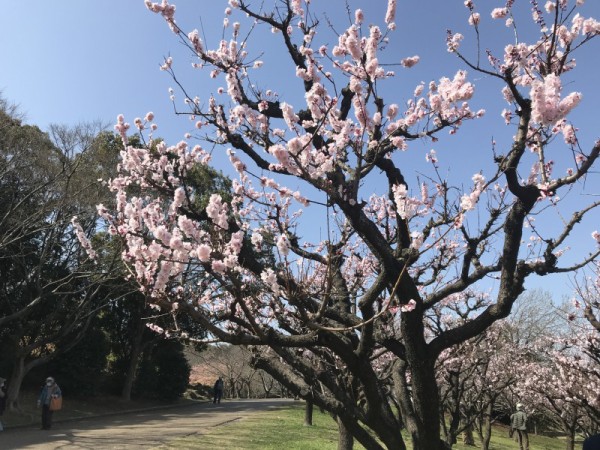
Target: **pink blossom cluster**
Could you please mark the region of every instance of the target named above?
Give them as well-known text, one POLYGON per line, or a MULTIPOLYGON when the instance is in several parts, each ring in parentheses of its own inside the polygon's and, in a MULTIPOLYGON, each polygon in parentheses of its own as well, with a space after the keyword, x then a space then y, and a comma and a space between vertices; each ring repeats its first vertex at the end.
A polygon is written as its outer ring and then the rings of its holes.
POLYGON ((388 4, 385 17, 385 23, 389 26, 394 22, 396 13, 397 4, 397 0, 388 0, 388 4))
POLYGON ((418 63, 420 59, 421 58, 417 55, 414 56, 405 58, 401 60, 401 65, 408 68, 412 67, 418 63))
MULTIPOLYGON (((331 52, 326 45, 312 47, 315 34, 304 22, 307 1, 295 0, 288 2, 293 17, 288 28, 274 26, 280 37, 294 43, 297 82, 305 96, 296 107, 275 94, 259 91, 249 82, 248 71, 263 66, 257 58, 248 58, 246 41, 238 41, 240 28, 231 9, 246 8, 246 3, 230 0, 225 24, 233 30, 232 40, 221 40, 216 50, 206 49, 196 30, 184 36, 199 59, 198 67, 209 67, 210 76, 226 83, 216 91, 230 97, 211 96, 206 103, 186 98, 194 120, 215 145, 235 148, 226 150, 231 164, 239 178, 232 181, 233 199, 228 203, 218 194, 211 195, 206 208, 194 215, 186 215, 197 194, 182 181, 194 164, 206 164, 211 156, 199 147, 189 147, 186 140, 172 147, 154 141, 146 148, 128 148, 122 153, 121 174, 111 184, 117 199, 117 211, 111 217, 112 231, 127 239, 126 259, 137 277, 154 295, 183 295, 174 288, 186 267, 198 274, 198 283, 185 292, 202 309, 220 315, 236 301, 235 314, 242 314, 241 309, 250 308, 260 322, 294 320, 285 314, 295 310, 286 297, 292 290, 321 299, 331 268, 328 264, 331 237, 338 232, 345 244, 338 250, 344 257, 343 276, 351 286, 370 286, 380 269, 377 259, 361 238, 348 231, 347 211, 353 208, 373 222, 383 236, 399 236, 399 227, 410 225, 401 250, 399 243, 391 238, 393 251, 406 251, 416 259, 407 271, 416 278, 432 273, 432 285, 441 286, 454 275, 433 273, 432 267, 449 266, 465 252, 466 245, 460 227, 488 187, 483 174, 474 175, 472 191, 462 197, 450 195, 443 181, 423 183, 412 194, 404 184, 394 184, 390 194, 361 198, 354 181, 378 168, 375 163, 392 161, 416 139, 435 140, 442 129, 455 133, 467 119, 475 119, 485 113, 469 108, 476 90, 464 71, 415 88, 411 99, 401 104, 378 102, 379 84, 394 75, 379 64, 387 37, 376 24, 366 28, 363 11, 356 10, 353 23, 342 33, 331 52), (330 221, 340 227, 317 243, 307 242, 295 235, 304 207, 326 202, 330 221), (240 256, 246 239, 256 252, 272 252, 278 263, 273 268, 246 269, 240 256), (224 288, 233 278, 243 292, 236 298, 224 288), (309 188, 304 192, 284 185, 300 181, 309 188), (129 186, 143 191, 132 197, 129 186), (308 199, 317 190, 317 203, 308 199), (261 293, 252 297, 245 292, 261 293)), ((536 121, 553 126, 572 144, 576 129, 564 119, 579 99, 576 93, 561 99, 559 73, 540 74, 536 68, 546 52, 552 51, 545 41, 531 45, 519 43, 506 47, 503 63, 499 57, 494 67, 513 71, 515 86, 530 88, 536 121)), ((483 295, 450 295, 440 302, 440 309, 452 312, 439 314, 441 327, 455 323, 465 308, 486 303, 483 295)), ((577 18, 572 27, 557 29, 558 47, 571 44, 586 30, 594 30, 594 24, 577 18)), ((531 184, 548 181, 551 167, 538 163, 531 184)), ((173 9, 165 2, 148 6, 173 23, 173 9)), ((455 33, 448 36, 448 51, 459 52, 462 36, 455 33)), ((389 0, 385 23, 392 28, 398 2, 389 0)), ((401 59, 402 66, 409 68, 420 62, 417 55, 401 59)), ((116 127, 125 140, 129 126, 121 116, 116 127)), ((498 186, 494 196, 504 205, 506 186, 498 186)), ((436 173, 439 165, 435 151, 426 155, 436 173)), ((516 91, 506 88, 502 94, 513 104, 516 91)), ((414 299, 398 309, 407 313, 418 304, 414 299)), ((497 18, 510 16, 510 1, 505 10, 492 13, 497 18)), ((482 17, 471 10, 470 22, 478 26, 482 17)), ((146 125, 141 119, 134 121, 141 133, 146 125)), ((503 115, 510 122, 513 111, 503 115)), ((428 289, 419 286, 425 298, 428 289)))
POLYGON ((218 226, 223 229, 229 229, 228 220, 228 216, 229 208, 227 204, 222 202, 222 197, 218 194, 212 194, 209 199, 209 203, 206 208, 207 213, 209 218, 218 226))
POLYGON ((560 98, 562 87, 562 83, 560 78, 553 74, 549 74, 542 80, 535 80, 532 84, 530 93, 532 102, 532 120, 542 125, 553 125, 567 116, 571 110, 577 106, 582 97, 581 93, 575 92, 569 94, 563 99, 560 98))
POLYGON ((88 255, 91 259, 95 259, 97 255, 96 251, 94 250, 90 241, 87 237, 81 225, 77 220, 77 216, 75 216, 71 219, 71 223, 76 234, 78 240, 88 255))
POLYGON ((397 213, 402 220, 409 220, 416 215, 423 216, 429 213, 429 205, 427 201, 426 202, 416 197, 410 197, 405 185, 401 184, 392 186, 395 205, 397 213))
POLYGON ((461 199, 461 208, 466 211, 473 210, 478 202, 479 198, 486 187, 485 178, 484 176, 478 173, 473 176, 472 179, 474 183, 474 187, 472 191, 469 195, 464 195, 461 199))
POLYGON ((506 17, 509 13, 509 8, 505 7, 501 8, 497 8, 493 9, 491 13, 491 17, 495 19, 501 19, 506 17))
POLYGON ((176 23, 174 18, 176 7, 175 5, 169 4, 168 0, 162 0, 160 4, 158 3, 154 3, 150 0, 144 0, 146 7, 151 11, 155 13, 160 13, 167 22, 169 26, 174 33, 179 33, 179 29, 176 23))
POLYGON ((413 311, 416 307, 417 304, 415 300, 414 299, 410 299, 407 304, 401 306, 401 312, 407 313, 413 311))
POLYGON ((304 10, 301 5, 301 0, 291 0, 291 8, 294 14, 298 16, 303 16, 304 14, 304 10))

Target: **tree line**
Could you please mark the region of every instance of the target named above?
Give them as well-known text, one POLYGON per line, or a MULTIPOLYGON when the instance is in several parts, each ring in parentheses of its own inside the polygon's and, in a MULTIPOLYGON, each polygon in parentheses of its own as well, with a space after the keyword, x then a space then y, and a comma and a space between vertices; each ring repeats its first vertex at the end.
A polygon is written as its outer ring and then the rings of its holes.
MULTIPOLYGON (((94 395, 112 393, 129 400, 132 395, 159 395, 170 399, 179 396, 185 391, 190 370, 180 342, 164 340, 145 325, 153 314, 121 261, 122 244, 103 231, 95 205, 114 203, 113 197, 103 181, 115 175, 122 145, 100 122, 86 123, 71 126, 51 125, 46 133, 34 125, 24 123, 17 108, 0 98, 0 355, 0 372, 8 381, 8 407, 18 409, 21 389, 35 389, 50 372, 60 381, 65 395, 94 395), (84 234, 93 240, 99 256, 92 262, 79 244, 77 234, 84 234)), ((198 328, 191 327, 191 334, 199 333, 198 328)))

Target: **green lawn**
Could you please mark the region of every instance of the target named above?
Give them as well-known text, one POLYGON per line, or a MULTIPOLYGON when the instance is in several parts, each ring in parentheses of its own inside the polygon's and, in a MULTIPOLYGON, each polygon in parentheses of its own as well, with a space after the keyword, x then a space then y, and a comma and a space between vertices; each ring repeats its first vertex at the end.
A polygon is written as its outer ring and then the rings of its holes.
MULTIPOLYGON (((337 425, 328 414, 321 414, 316 408, 313 417, 314 425, 310 427, 303 427, 304 411, 303 402, 290 407, 262 413, 257 413, 238 421, 212 428, 173 442, 160 449, 209 449, 238 450, 337 450, 337 425)), ((113 397, 103 397, 86 400, 65 398, 65 409, 56 413, 56 420, 86 417, 118 411, 154 406, 159 406, 162 402, 150 401, 123 402, 113 397)), ((6 412, 1 421, 8 427, 38 423, 40 412, 35 406, 36 396, 31 393, 25 393, 22 399, 22 413, 6 412)), ((566 446, 562 439, 530 435, 530 450, 564 450, 566 446)), ((518 444, 508 438, 507 428, 497 427, 493 432, 491 450, 518 450, 518 444)), ((456 444, 453 450, 471 450, 475 448, 456 444)), ((362 445, 356 444, 355 450, 363 449, 362 445)), ((582 447, 580 442, 575 448, 582 447)))
MULTIPOLYGON (((315 410, 312 427, 303 426, 304 409, 302 405, 295 405, 289 408, 256 414, 235 422, 205 430, 200 434, 190 436, 172 442, 167 446, 162 446, 158 449, 204 449, 209 448, 233 450, 337 450, 337 426, 328 414, 322 414, 315 410)), ((561 439, 530 435, 530 450, 565 450, 565 443, 561 439)), ((494 430, 492 438, 491 450, 519 450, 518 443, 508 438, 507 429, 499 427, 494 430)), ((456 444, 452 449, 459 450, 471 450, 475 448, 456 444)), ((361 445, 356 444, 354 448, 358 450, 363 449, 361 445)))
MULTIPOLYGON (((187 449, 268 450, 337 450, 337 425, 328 414, 322 414, 315 409, 312 428, 303 426, 304 410, 301 404, 293 407, 267 412, 254 414, 241 420, 217 427, 212 428, 200 435, 195 435, 174 441, 168 446, 161 446, 160 449, 187 449)), ((358 450, 363 446, 354 446, 358 450)))
MULTIPOLYGON (((503 427, 498 427, 493 430, 492 436, 490 450, 519 450, 518 443, 514 440, 509 438, 507 429, 503 427)), ((563 440, 542 436, 536 436, 531 434, 529 435, 530 445, 530 450, 566 450, 566 444, 563 440)), ((453 450, 473 450, 473 447, 458 444, 453 446, 453 450)), ((476 439, 476 445, 479 446, 477 438, 476 439)))

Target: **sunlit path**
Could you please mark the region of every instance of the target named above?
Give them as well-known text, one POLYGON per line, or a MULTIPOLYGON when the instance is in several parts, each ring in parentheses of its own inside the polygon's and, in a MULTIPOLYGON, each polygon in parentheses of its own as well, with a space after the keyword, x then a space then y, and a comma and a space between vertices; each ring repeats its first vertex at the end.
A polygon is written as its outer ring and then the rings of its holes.
POLYGON ((201 435, 206 429, 241 419, 256 412, 282 407, 291 404, 293 400, 268 399, 270 400, 250 400, 226 401, 216 406, 211 403, 200 403, 196 405, 159 410, 155 410, 68 422, 56 423, 52 430, 48 431, 31 428, 8 429, 0 435, 0 446, 3 450, 16 449, 41 450, 74 449, 146 449, 165 444, 175 439, 194 434, 201 435))

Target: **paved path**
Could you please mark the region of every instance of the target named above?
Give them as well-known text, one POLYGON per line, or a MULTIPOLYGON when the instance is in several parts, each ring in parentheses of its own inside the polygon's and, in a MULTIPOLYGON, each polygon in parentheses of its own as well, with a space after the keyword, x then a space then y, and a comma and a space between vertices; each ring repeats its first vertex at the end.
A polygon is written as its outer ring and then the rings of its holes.
POLYGON ((123 414, 73 421, 54 423, 52 430, 42 430, 34 428, 23 428, 9 429, 0 433, 0 450, 16 449, 36 450, 123 449, 148 449, 165 444, 177 438, 196 434, 201 435, 206 429, 235 421, 257 412, 284 407, 291 404, 294 400, 280 399, 244 400, 237 401, 227 400, 218 405, 203 403, 164 409, 123 414))

